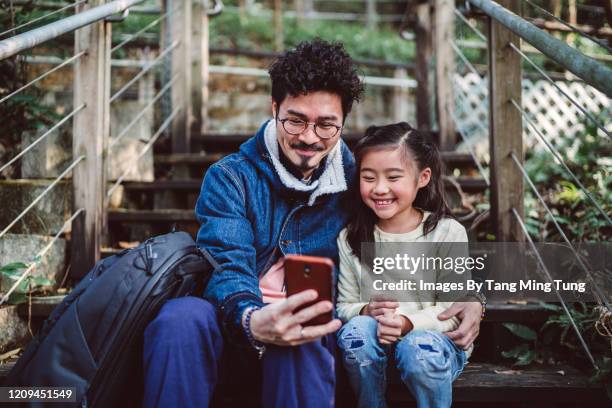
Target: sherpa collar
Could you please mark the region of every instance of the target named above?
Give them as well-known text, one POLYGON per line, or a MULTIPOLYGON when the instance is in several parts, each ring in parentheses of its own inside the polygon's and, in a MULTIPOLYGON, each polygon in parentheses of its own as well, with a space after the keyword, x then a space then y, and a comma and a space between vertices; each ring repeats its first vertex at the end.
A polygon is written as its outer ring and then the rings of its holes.
POLYGON ((282 183, 288 188, 304 192, 312 192, 308 201, 308 206, 312 206, 317 198, 325 194, 330 194, 342 192, 347 190, 347 184, 343 164, 340 140, 328 155, 325 165, 325 169, 319 178, 310 184, 306 184, 291 174, 281 163, 279 157, 279 147, 276 135, 276 128, 274 120, 270 120, 266 126, 264 133, 264 139, 266 147, 270 155, 274 168, 282 183))

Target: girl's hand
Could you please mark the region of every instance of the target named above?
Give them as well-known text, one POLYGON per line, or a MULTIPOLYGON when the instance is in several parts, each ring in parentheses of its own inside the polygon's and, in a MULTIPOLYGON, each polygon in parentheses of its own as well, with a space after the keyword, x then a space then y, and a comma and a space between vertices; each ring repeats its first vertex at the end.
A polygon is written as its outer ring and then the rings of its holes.
POLYGON ((376 319, 378 317, 390 312, 394 313, 397 308, 399 307, 399 303, 395 301, 378 301, 370 300, 370 302, 361 310, 360 314, 370 316, 376 319))
POLYGON ((378 324, 377 329, 377 336, 381 344, 393 344, 402 336, 412 330, 413 326, 411 321, 407 317, 393 313, 387 313, 377 317, 378 324))

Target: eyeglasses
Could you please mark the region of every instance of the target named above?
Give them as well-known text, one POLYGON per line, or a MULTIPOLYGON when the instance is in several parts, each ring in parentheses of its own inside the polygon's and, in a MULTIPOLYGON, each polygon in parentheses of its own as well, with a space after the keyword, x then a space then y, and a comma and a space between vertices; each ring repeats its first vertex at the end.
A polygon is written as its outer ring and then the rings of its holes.
POLYGON ((306 131, 307 127, 312 124, 315 134, 322 139, 330 139, 336 136, 343 126, 325 123, 321 124, 313 123, 294 118, 286 118, 284 119, 279 119, 284 129, 288 134, 295 135, 299 135, 306 131))

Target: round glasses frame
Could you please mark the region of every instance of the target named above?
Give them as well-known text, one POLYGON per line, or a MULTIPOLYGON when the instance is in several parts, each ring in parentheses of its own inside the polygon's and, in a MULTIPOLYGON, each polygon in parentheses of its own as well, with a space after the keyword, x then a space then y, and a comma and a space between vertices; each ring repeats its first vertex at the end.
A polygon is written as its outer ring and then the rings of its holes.
POLYGON ((327 140, 332 138, 336 136, 340 131, 344 127, 340 126, 331 124, 327 124, 324 126, 329 126, 335 128, 335 132, 331 135, 323 135, 319 134, 318 130, 318 126, 323 126, 316 123, 303 121, 303 120, 292 119, 288 118, 279 119, 277 120, 282 123, 283 129, 289 134, 294 135, 299 135, 306 131, 309 125, 312 125, 314 129, 314 133, 321 139, 327 140), (300 122, 302 127, 300 131, 291 130, 287 129, 286 122, 290 120, 296 122, 300 122))

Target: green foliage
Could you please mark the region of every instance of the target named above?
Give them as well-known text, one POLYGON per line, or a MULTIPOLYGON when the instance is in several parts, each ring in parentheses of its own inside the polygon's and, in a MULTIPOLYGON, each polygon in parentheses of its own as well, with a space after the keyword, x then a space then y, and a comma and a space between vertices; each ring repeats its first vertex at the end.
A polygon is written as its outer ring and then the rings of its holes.
MULTIPOLYGON (((45 278, 29 275, 21 281, 9 297, 8 302, 10 304, 16 304, 25 302, 27 300, 27 296, 46 287, 52 286, 53 282, 50 280, 45 278)), ((2 292, 6 292, 18 281, 29 266, 27 264, 20 262, 14 262, 0 267, 0 281, 2 284, 2 292)))
MULTIPOLYGON (((525 163, 526 170, 551 209, 553 214, 570 241, 574 242, 595 241, 604 241, 610 238, 611 232, 605 219, 587 196, 571 178, 545 147, 539 150, 532 149, 527 151, 525 163)), ((583 121, 584 130, 575 135, 563 133, 553 144, 563 156, 566 164, 600 205, 608 216, 612 215, 612 143, 604 136, 597 133, 597 127, 586 117, 583 121)), ((527 226, 531 235, 546 242, 557 242, 563 240, 552 221, 530 189, 526 187, 525 204, 527 219, 527 226)), ((605 112, 596 119, 601 123, 606 123, 605 112)))
MULTIPOLYGON (((509 350, 501 352, 504 358, 512 359, 515 366, 524 366, 536 362, 540 363, 565 361, 581 366, 588 367, 590 363, 574 330, 572 320, 559 305, 540 302, 540 306, 552 312, 542 327, 537 331, 524 325, 507 323, 503 325, 522 342, 509 350)), ((582 335, 592 354, 599 369, 592 375, 591 380, 605 384, 612 384, 612 357, 611 352, 612 340, 603 336, 596 331, 595 324, 600 317, 600 312, 596 306, 583 303, 568 304, 568 309, 573 320, 582 335)))
POLYGON ((507 328, 512 334, 525 340, 532 341, 536 340, 537 336, 536 332, 528 327, 520 324, 508 323, 504 323, 503 326, 507 328))
MULTIPOLYGON (((24 133, 33 132, 50 126, 59 120, 60 116, 55 111, 53 107, 48 107, 41 103, 41 92, 35 85, 0 104, 0 117, 2 121, 3 132, 0 133, 0 144, 6 148, 5 157, 0 157, 0 163, 6 162, 8 158, 13 157, 19 149, 24 133)), ((28 74, 28 65, 17 57, 13 57, 0 61, 0 98, 9 94, 26 84, 30 78, 28 74)), ((0 13, 0 27, 7 27, 16 26, 24 22, 29 21, 43 14, 41 10, 34 10, 31 3, 28 3, 12 16, 10 12, 0 13)), ((42 20, 40 24, 48 23, 64 13, 59 13, 48 19, 42 20)), ((65 51, 61 51, 62 47, 54 47, 52 43, 45 46, 61 50, 55 53, 62 57, 65 51)), ((7 172, 2 176, 12 176, 7 172)), ((19 174, 13 174, 17 178, 19 174)))
MULTIPOLYGON (((385 28, 381 28, 376 30, 368 29, 361 23, 341 23, 333 21, 310 21, 303 26, 299 26, 294 19, 284 19, 284 37, 286 47, 292 47, 303 41, 318 37, 331 41, 338 41, 343 42, 347 50, 354 59, 378 59, 396 62, 407 62, 414 58, 414 44, 401 39, 398 33, 385 28)), ((253 50, 272 51, 274 47, 274 27, 270 19, 264 16, 248 15, 246 19, 241 20, 238 14, 227 10, 210 21, 210 42, 212 47, 235 48, 253 50)))

